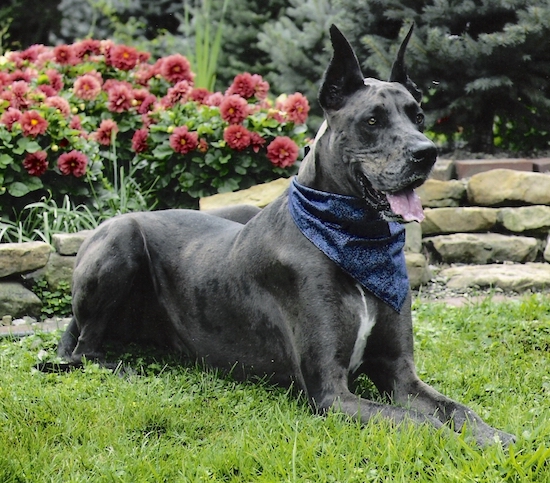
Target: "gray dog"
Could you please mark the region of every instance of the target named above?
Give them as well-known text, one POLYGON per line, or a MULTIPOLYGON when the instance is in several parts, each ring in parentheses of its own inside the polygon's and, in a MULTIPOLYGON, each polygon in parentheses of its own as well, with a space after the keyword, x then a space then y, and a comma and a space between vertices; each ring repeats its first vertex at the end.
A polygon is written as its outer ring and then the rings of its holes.
POLYGON ((488 426, 472 410, 440 394, 417 377, 414 364, 410 293, 403 253, 404 236, 401 221, 419 219, 423 211, 413 189, 425 181, 436 159, 436 147, 422 133, 424 118, 419 102, 421 95, 406 74, 403 57, 412 29, 401 47, 389 82, 363 78, 356 55, 343 35, 334 25, 330 30, 334 54, 326 72, 318 98, 327 118, 324 130, 304 160, 288 191, 243 225, 253 213, 220 212, 215 216, 190 210, 172 210, 122 215, 105 222, 86 240, 78 254, 73 281, 73 318, 60 343, 59 354, 74 365, 84 358, 101 358, 104 342, 141 343, 176 351, 219 369, 230 371, 237 378, 267 375, 274 384, 293 385, 306 396, 313 409, 322 413, 332 407, 364 422, 378 414, 398 421, 432 422, 437 428, 447 423, 458 432, 466 422, 480 444, 513 442, 513 436, 488 426), (349 390, 349 381, 364 373, 395 406, 380 404, 356 396, 349 390))

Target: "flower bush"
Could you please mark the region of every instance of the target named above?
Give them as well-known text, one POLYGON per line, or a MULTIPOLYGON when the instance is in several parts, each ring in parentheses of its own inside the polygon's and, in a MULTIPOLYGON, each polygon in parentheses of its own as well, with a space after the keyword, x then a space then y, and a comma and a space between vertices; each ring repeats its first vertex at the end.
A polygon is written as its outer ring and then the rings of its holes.
POLYGON ((151 205, 163 208, 197 206, 198 198, 211 194, 245 188, 257 183, 292 174, 300 151, 306 143, 306 122, 309 106, 305 97, 297 93, 274 100, 269 98, 269 85, 261 76, 244 73, 237 76, 225 92, 211 92, 193 86, 194 74, 187 59, 177 53, 152 62, 146 52, 112 42, 87 39, 73 44, 54 47, 34 45, 23 51, 9 52, 0 59, 0 214, 7 215, 13 206, 20 208, 48 193, 54 199, 69 195, 78 202, 92 203, 100 210, 121 188, 122 180, 131 177, 151 205))

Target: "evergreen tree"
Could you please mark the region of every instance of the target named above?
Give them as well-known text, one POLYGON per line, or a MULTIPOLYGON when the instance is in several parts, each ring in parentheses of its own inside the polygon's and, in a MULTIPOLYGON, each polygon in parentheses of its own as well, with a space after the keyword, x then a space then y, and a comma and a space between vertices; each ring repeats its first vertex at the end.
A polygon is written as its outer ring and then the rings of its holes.
POLYGON ((330 42, 328 33, 331 23, 337 23, 343 12, 335 8, 332 0, 289 0, 290 5, 278 19, 264 24, 259 35, 259 46, 271 59, 272 70, 267 76, 275 91, 291 93, 295 91, 302 92, 308 99, 311 107, 309 124, 315 131, 322 121, 322 111, 317 101, 317 95, 321 79, 331 56, 330 42))
POLYGON ((388 76, 392 57, 405 31, 413 21, 417 28, 406 55, 412 76, 427 95, 425 108, 432 118, 434 130, 450 134, 461 131, 471 150, 489 152, 493 150, 495 141, 508 149, 547 148, 549 140, 547 122, 550 111, 550 50, 547 43, 550 38, 550 0, 358 0, 335 0, 347 14, 344 20, 344 29, 356 47, 360 44, 358 55, 364 62, 365 72, 373 71, 383 78, 388 76))

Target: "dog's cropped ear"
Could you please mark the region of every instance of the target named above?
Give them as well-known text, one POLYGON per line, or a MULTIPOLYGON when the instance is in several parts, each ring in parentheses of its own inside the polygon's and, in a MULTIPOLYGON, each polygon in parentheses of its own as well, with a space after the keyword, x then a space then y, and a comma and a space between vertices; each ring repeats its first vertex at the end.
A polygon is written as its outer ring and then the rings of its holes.
POLYGON ((348 41, 336 26, 332 25, 330 28, 330 35, 332 44, 334 51, 333 56, 325 73, 319 94, 319 102, 322 108, 326 110, 337 110, 341 108, 349 96, 359 89, 364 87, 363 75, 361 71, 360 65, 355 53, 348 41))
POLYGON ((389 82, 396 82, 400 83, 406 87, 408 91, 412 94, 416 101, 420 102, 422 98, 422 92, 417 87, 415 83, 408 76, 404 58, 406 49, 414 29, 414 24, 412 24, 408 33, 402 43, 397 54, 396 60, 394 61, 391 72, 389 82))

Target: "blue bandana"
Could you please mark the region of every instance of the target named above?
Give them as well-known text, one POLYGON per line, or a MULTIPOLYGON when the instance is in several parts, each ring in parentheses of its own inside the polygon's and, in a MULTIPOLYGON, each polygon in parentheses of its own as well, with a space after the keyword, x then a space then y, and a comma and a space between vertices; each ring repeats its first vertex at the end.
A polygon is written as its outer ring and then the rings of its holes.
POLYGON ((404 228, 400 223, 384 221, 379 215, 374 213, 365 200, 359 198, 318 191, 300 184, 293 178, 289 191, 289 210, 294 221, 302 233, 318 248, 341 268, 377 297, 397 311, 400 312, 409 290, 409 283, 403 249, 405 242, 404 228))

